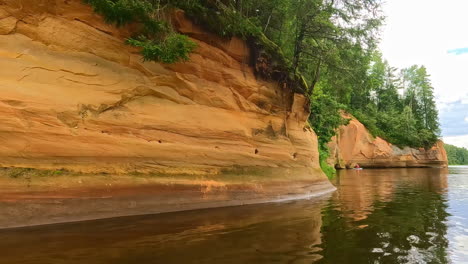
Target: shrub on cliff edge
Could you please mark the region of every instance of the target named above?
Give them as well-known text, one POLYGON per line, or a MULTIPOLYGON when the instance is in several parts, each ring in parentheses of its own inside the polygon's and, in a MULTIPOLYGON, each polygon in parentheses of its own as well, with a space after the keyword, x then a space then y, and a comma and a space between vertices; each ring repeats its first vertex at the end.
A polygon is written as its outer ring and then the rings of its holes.
POLYGON ((181 61, 187 61, 191 52, 196 48, 196 44, 186 36, 174 32, 167 22, 161 19, 159 12, 162 10, 149 1, 135 0, 83 0, 92 6, 96 12, 104 16, 105 20, 109 23, 113 23, 117 26, 123 26, 134 22, 142 24, 143 28, 137 35, 127 40, 126 43, 133 46, 141 48, 141 54, 145 60, 151 60, 169 64, 181 61))

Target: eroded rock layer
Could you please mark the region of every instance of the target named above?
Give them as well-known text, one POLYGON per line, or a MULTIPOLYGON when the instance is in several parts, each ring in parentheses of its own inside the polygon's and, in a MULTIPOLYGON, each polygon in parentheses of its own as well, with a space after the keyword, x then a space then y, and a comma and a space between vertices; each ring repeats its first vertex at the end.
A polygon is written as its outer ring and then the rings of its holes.
POLYGON ((406 147, 402 149, 397 146, 391 144, 379 137, 373 137, 362 123, 348 115, 344 116, 351 119, 348 125, 340 127, 337 134, 328 145, 331 153, 328 163, 338 168, 353 168, 358 164, 362 167, 375 167, 379 168, 390 167, 447 167, 447 155, 443 146, 443 142, 439 141, 435 146, 428 150, 423 148, 417 149, 406 147))
MULTIPOLYGON (((297 181, 303 182, 302 187, 326 180, 318 165, 317 140, 313 131, 304 127, 309 114, 307 99, 302 95, 293 93, 274 82, 263 81, 255 77, 253 69, 248 66, 250 51, 247 45, 239 39, 224 40, 207 33, 187 20, 181 12, 174 14, 173 23, 181 32, 190 36, 198 45, 189 62, 167 65, 143 61, 137 49, 124 45, 124 40, 134 32, 135 25, 118 29, 108 24, 80 0, 0 0, 0 167, 20 167, 53 170, 62 169, 90 174, 97 173, 117 174, 134 173, 149 173, 153 175, 220 175, 224 174, 258 176, 258 181, 245 180, 242 184, 256 185, 255 190, 261 190, 261 183, 269 183, 269 175, 275 178, 279 189, 260 198, 264 199, 291 192, 290 183, 296 194, 300 193, 297 181)), ((187 185, 200 186, 205 181, 195 182, 187 185)))

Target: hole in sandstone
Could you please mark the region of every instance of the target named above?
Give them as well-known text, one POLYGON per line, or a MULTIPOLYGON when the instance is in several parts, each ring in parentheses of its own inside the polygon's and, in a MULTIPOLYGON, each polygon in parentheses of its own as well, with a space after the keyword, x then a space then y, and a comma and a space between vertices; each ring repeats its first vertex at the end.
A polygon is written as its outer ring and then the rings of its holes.
POLYGON ((215 149, 219 149, 219 147, 217 146, 215 146, 215 149))
POLYGON ((255 149, 255 154, 258 154, 259 153, 258 149, 255 149))
POLYGON ((297 157, 297 153, 293 153, 292 156, 295 160, 297 157))
POLYGON ((163 142, 161 140, 157 140, 159 141, 157 142, 161 144, 163 142))

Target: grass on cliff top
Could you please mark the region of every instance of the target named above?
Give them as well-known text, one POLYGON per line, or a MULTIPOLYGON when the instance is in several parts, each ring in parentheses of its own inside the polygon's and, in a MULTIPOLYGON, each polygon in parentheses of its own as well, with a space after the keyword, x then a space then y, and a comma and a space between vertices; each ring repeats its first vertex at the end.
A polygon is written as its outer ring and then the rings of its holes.
POLYGON ((139 0, 83 0, 93 7, 95 12, 104 16, 106 22, 114 24, 119 27, 132 23, 139 23, 143 26, 140 31, 126 41, 127 44, 141 48, 141 53, 144 59, 150 61, 155 61, 169 64, 181 61, 188 61, 190 53, 196 48, 196 44, 186 36, 176 33, 163 17, 162 10, 151 1, 139 0))

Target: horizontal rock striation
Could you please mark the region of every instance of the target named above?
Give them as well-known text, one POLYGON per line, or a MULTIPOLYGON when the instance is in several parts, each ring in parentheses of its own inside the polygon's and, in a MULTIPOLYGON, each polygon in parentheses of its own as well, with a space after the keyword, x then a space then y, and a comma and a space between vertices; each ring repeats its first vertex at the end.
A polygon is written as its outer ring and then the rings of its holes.
MULTIPOLYGON (((213 176, 212 180, 217 181, 216 175, 248 175, 259 178, 255 190, 263 183, 267 189, 270 175, 282 183, 274 192, 264 192, 262 199, 268 200, 289 192, 308 194, 307 187, 302 191, 296 182, 301 182, 303 187, 317 182, 324 189, 332 190, 318 163, 317 140, 313 131, 305 126, 309 114, 308 101, 303 95, 293 93, 277 83, 256 78, 253 68, 248 66, 250 50, 244 41, 235 38, 226 40, 207 33, 186 19, 181 11, 174 14, 173 23, 181 32, 190 36, 198 45, 189 62, 167 65, 143 61, 137 49, 125 45, 124 40, 134 32, 135 25, 118 29, 108 24, 80 0, 0 0, 0 111, 0 166, 53 170, 62 169, 89 174, 105 173, 115 175, 133 173, 145 173, 153 175, 172 175, 213 176)), ((243 186, 255 183, 249 179, 242 182, 243 186)), ((85 207, 76 215, 87 213, 85 207)), ((193 186, 203 186, 202 182, 193 186)))

